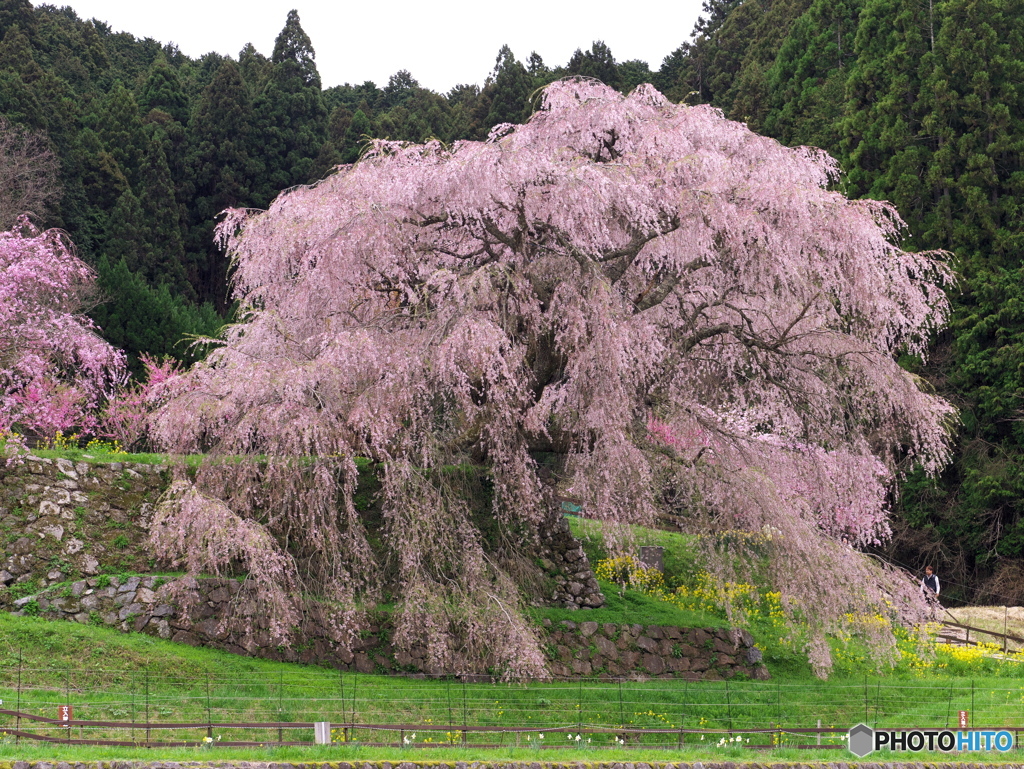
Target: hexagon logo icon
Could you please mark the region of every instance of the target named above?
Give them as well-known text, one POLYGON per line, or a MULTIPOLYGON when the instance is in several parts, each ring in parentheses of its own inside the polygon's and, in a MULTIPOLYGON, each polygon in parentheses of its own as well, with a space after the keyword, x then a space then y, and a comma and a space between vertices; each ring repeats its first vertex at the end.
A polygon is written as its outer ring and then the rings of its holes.
POLYGON ((855 755, 862 758, 874 751, 874 730, 865 724, 860 723, 850 729, 848 733, 848 742, 849 750, 855 755))

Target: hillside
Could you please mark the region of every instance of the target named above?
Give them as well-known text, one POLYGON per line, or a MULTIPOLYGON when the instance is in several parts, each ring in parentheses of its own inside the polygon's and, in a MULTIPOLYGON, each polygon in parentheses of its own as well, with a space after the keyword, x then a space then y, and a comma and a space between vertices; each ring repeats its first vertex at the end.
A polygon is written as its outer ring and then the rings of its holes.
MULTIPOLYGON (((137 375, 142 355, 195 361, 205 350, 185 344, 182 337, 215 333, 232 315, 227 258, 212 239, 214 220, 224 207, 266 208, 281 189, 316 181, 337 165, 356 161, 369 136, 409 141, 483 139, 494 124, 527 120, 536 88, 568 75, 598 78, 624 93, 649 80, 674 101, 709 104, 786 145, 817 145, 836 157, 844 173, 836 186, 850 196, 891 200, 907 225, 906 244, 917 250, 943 249, 956 272, 951 325, 931 338, 928 358, 904 353, 899 364, 959 408, 959 422, 949 422, 953 459, 937 480, 924 475, 910 451, 897 457, 900 478, 891 538, 875 547, 887 560, 915 572, 928 561, 937 567, 949 602, 1012 605, 1024 599, 1024 541, 1021 406, 1021 219, 1020 212, 1023 8, 1016 2, 949 0, 924 5, 903 0, 710 0, 693 36, 655 70, 642 61, 619 62, 600 41, 560 65, 519 61, 504 47, 483 87, 462 86, 440 95, 421 87, 409 72, 397 72, 388 83, 323 87, 298 14, 289 14, 270 55, 247 45, 236 58, 211 55, 192 60, 169 44, 113 31, 101 21, 85 21, 68 8, 0 0, 0 133, 40 158, 43 191, 33 205, 40 225, 64 227, 84 258, 99 270, 102 301, 90 310, 108 340, 126 351, 137 375)), ((143 530, 111 502, 112 517, 76 502, 69 518, 44 521, 62 536, 43 540, 47 569, 36 578, 59 585, 90 548, 113 573, 148 574, 154 566, 134 544, 143 530), (82 542, 82 549, 67 553, 68 541, 82 542)), ((27 547, 19 529, 33 522, 10 513, 0 525, 11 549, 27 547)), ((559 591, 579 583, 583 601, 595 594, 565 573, 559 591)))
POLYGON ((1024 60, 1024 9, 1019 3, 948 1, 923 4, 898 0, 800 0, 796 1, 716 0, 705 5, 707 17, 677 62, 675 94, 718 106, 728 115, 791 146, 806 144, 823 148, 838 159, 844 173, 839 186, 848 194, 892 201, 907 225, 907 241, 913 248, 947 250, 958 274, 958 284, 949 288, 956 309, 949 329, 933 338, 928 364, 908 355, 902 362, 909 372, 923 377, 960 409, 952 462, 936 481, 908 466, 896 512, 893 539, 880 550, 888 558, 916 571, 931 562, 943 576, 947 597, 958 602, 1019 604, 1024 597, 1021 574, 1024 539, 1024 476, 1020 472, 1024 441, 1020 417, 1023 318, 1020 313, 1022 219, 1019 202, 1024 136, 1024 94, 1019 87, 1024 60))

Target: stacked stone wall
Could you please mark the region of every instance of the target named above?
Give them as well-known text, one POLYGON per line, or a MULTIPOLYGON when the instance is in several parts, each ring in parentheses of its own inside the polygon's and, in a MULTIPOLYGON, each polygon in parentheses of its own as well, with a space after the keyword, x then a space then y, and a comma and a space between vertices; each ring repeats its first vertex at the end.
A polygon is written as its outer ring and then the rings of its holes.
POLYGON ((744 631, 734 632, 725 628, 683 628, 667 626, 564 621, 560 623, 545 623, 548 628, 550 669, 555 676, 596 676, 619 677, 636 675, 694 680, 718 680, 740 676, 763 681, 770 677, 752 637, 744 631))
MULTIPOLYGON (((113 627, 125 632, 140 632, 195 646, 207 646, 245 655, 307 663, 328 663, 340 669, 368 673, 459 674, 431 667, 425 648, 394 649, 385 615, 354 638, 333 628, 322 605, 307 599, 301 624, 287 640, 273 634, 246 582, 234 579, 185 580, 190 598, 187 614, 167 590, 175 576, 153 573, 158 565, 149 558, 145 545, 153 509, 170 477, 163 466, 125 463, 96 464, 27 456, 17 466, 0 467, 0 531, 4 556, 0 563, 0 610, 113 627)), ((541 637, 555 676, 657 676, 710 679, 740 675, 756 678, 768 676, 748 636, 733 637, 723 630, 546 621, 541 637)), ((577 609, 600 606, 604 600, 582 547, 560 514, 554 514, 542 532, 542 567, 551 577, 551 603, 577 609)))
MULTIPOLYGON (((153 570, 154 564, 143 547, 153 506, 167 483, 162 468, 154 465, 119 463, 95 464, 30 456, 20 458, 17 465, 4 467, 4 459, 0 457, 0 577, 0 585, 11 587, 31 583, 32 587, 43 588, 79 577, 97 575, 102 570, 144 572, 153 570)), ((8 606, 20 589, 0 592, 0 608, 8 606)))

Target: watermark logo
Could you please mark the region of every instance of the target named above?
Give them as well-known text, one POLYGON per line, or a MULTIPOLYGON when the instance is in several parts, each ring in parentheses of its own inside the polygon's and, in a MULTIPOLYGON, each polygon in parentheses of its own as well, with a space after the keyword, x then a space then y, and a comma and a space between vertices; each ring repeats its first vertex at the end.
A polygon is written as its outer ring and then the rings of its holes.
POLYGON ((1006 730, 969 730, 931 729, 874 729, 862 723, 851 728, 848 733, 848 747, 853 754, 862 758, 873 752, 886 748, 892 751, 918 752, 923 750, 947 752, 958 751, 974 752, 991 751, 1006 752, 1014 747, 1014 734, 1006 730))

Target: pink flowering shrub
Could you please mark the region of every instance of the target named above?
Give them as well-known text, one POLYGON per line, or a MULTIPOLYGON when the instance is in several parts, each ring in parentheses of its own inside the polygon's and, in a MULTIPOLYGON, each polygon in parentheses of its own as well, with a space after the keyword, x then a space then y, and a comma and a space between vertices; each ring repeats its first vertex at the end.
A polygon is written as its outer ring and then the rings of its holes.
POLYGON ((92 322, 81 313, 92 299, 96 277, 92 270, 74 255, 64 234, 55 230, 39 232, 22 216, 12 230, 0 233, 0 340, 0 431, 15 429, 50 438, 58 431, 94 432, 98 429, 97 411, 125 379, 124 356, 100 338, 92 322))
POLYGON ((181 374, 177 362, 172 359, 159 361, 142 355, 145 375, 144 379, 121 388, 109 398, 101 415, 100 422, 104 433, 115 439, 128 451, 140 451, 148 446, 148 421, 152 412, 164 402, 172 382, 181 374))
MULTIPOLYGON (((824 635, 840 627, 847 612, 877 610, 912 622, 922 606, 912 584, 866 560, 857 549, 887 536, 887 497, 895 473, 911 462, 934 472, 946 461, 951 407, 903 373, 893 358, 901 351, 924 355, 928 336, 947 316, 942 255, 905 253, 897 244, 902 222, 888 203, 847 199, 830 188, 838 173, 835 161, 817 150, 785 148, 708 108, 673 105, 647 84, 625 97, 596 82, 569 80, 545 88, 542 107, 525 126, 504 126, 485 142, 407 144, 379 141, 356 163, 312 187, 289 191, 263 213, 229 211, 219 231, 235 260, 234 289, 245 319, 225 332, 223 346, 175 382, 150 428, 152 438, 176 453, 211 450, 183 516, 195 521, 202 504, 220 521, 223 508, 264 528, 285 563, 275 573, 351 613, 387 596, 396 603, 396 643, 426 645, 436 665, 451 671, 485 663, 510 675, 535 674, 543 664, 535 639, 521 617, 516 575, 558 494, 571 494, 591 517, 644 524, 666 507, 704 543, 707 566, 721 581, 750 582, 749 568, 782 591, 786 615, 807 628, 808 654, 823 674, 831 666, 824 635), (380 467, 384 524, 375 550, 354 503, 357 456, 371 457, 380 467), (460 499, 465 490, 443 468, 472 463, 489 470, 491 509, 486 539, 460 499), (554 458, 552 484, 538 463, 540 455, 554 458)), ((163 552, 186 554, 190 545, 171 508, 165 526, 182 535, 163 552)), ((214 548, 189 568, 212 570, 229 556, 214 548)), ((872 639, 881 660, 894 649, 890 634, 872 639)))

